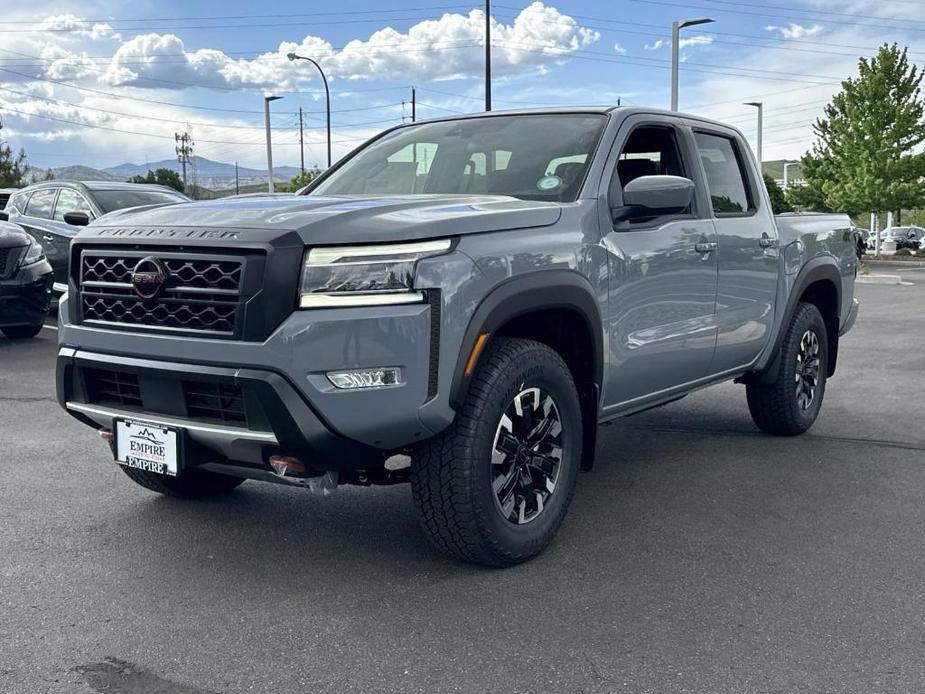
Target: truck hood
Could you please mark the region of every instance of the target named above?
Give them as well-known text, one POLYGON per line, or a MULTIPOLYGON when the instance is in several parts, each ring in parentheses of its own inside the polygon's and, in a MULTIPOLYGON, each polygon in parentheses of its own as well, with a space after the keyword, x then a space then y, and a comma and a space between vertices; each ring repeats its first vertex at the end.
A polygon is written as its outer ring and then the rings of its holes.
POLYGON ((558 203, 527 201, 504 196, 426 195, 347 197, 295 196, 291 198, 253 198, 194 202, 144 209, 129 209, 108 214, 84 229, 80 238, 106 237, 189 238, 206 237, 245 241, 266 242, 294 232, 307 244, 358 243, 412 240, 547 226, 555 223, 562 213, 558 203))

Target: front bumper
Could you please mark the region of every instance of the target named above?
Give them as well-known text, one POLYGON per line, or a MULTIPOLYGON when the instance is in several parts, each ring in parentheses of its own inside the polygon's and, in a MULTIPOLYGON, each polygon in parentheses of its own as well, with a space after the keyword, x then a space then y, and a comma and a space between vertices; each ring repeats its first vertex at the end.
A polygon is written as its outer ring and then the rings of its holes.
POLYGON ((147 420, 183 429, 191 442, 184 465, 227 463, 266 470, 269 455, 282 454, 297 457, 314 470, 365 470, 381 466, 385 459, 384 451, 345 438, 331 431, 287 379, 280 374, 265 370, 216 367, 115 356, 62 348, 57 356, 57 399, 72 416, 92 427, 113 429, 116 418, 147 420), (220 387, 223 397, 241 404, 240 417, 230 422, 217 407, 215 417, 205 417, 189 403, 188 389, 203 390, 220 387), (119 374, 117 393, 111 387, 116 380, 106 380, 104 389, 99 386, 99 374, 119 374))
POLYGON ((48 313, 51 299, 52 271, 46 260, 29 266, 19 271, 12 279, 0 280, 0 327, 41 324, 48 313))

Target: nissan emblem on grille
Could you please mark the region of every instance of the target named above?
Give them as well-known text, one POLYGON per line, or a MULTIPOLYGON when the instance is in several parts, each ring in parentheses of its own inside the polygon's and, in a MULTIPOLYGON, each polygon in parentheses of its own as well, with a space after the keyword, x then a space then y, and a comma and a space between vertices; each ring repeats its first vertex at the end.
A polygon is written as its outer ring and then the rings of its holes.
POLYGON ((144 300, 149 300, 156 297, 166 283, 168 275, 164 264, 158 259, 152 256, 148 256, 138 261, 132 272, 131 279, 133 290, 137 296, 144 300))

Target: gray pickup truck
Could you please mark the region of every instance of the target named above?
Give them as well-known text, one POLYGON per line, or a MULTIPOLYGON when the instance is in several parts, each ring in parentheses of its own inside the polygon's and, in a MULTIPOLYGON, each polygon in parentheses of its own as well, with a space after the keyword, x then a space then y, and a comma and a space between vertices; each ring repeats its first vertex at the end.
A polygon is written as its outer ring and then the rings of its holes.
POLYGON ((467 561, 500 566, 522 562, 545 548, 566 516, 579 470, 592 468, 598 424, 667 403, 705 386, 730 380, 744 384, 753 421, 768 434, 799 435, 813 424, 836 366, 840 338, 855 322, 856 241, 849 218, 839 215, 773 215, 756 163, 740 131, 702 118, 639 108, 575 108, 458 116, 396 127, 377 136, 329 169, 302 196, 190 203, 110 214, 81 231, 70 247, 69 293, 60 305, 57 399, 70 414, 99 431, 127 476, 148 489, 187 498, 226 493, 248 478, 326 489, 335 484, 386 484, 409 481, 425 534, 437 547, 467 561))

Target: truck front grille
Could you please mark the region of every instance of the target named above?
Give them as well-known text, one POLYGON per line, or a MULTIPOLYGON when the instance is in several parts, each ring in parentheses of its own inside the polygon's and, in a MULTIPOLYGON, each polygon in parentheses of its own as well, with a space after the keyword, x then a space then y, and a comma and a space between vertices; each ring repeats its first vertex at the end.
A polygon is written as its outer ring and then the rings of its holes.
POLYGON ((140 377, 137 372, 91 367, 82 367, 87 403, 138 412, 141 416, 163 414, 186 418, 199 422, 208 422, 248 427, 249 423, 260 427, 260 418, 250 423, 246 412, 244 391, 241 386, 227 382, 188 380, 175 376, 162 374, 140 377))
POLYGON ((97 404, 127 407, 142 407, 142 401, 137 374, 93 368, 87 368, 84 372, 89 402, 97 404))
POLYGON ((242 301, 244 259, 226 256, 220 257, 189 253, 148 253, 141 251, 91 250, 83 250, 80 262, 80 306, 82 322, 142 330, 205 334, 212 337, 234 337, 237 333, 242 301), (166 270, 164 284, 154 298, 146 299, 136 294, 132 283, 133 269, 144 258, 154 256, 166 270))
POLYGON ((215 382, 182 381, 186 407, 189 416, 196 419, 203 419, 220 421, 226 423, 246 423, 246 417, 242 389, 238 386, 215 382))

